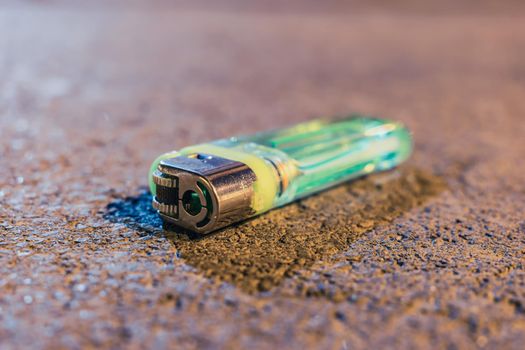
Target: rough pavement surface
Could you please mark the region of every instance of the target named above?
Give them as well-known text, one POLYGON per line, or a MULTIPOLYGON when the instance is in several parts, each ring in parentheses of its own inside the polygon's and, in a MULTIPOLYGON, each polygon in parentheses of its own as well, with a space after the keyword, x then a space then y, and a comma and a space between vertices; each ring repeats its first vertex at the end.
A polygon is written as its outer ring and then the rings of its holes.
POLYGON ((425 348, 523 348, 525 334, 525 8, 515 1, 507 10, 489 2, 483 6, 434 5, 432 10, 408 1, 386 7, 348 7, 338 2, 332 10, 318 9, 313 2, 284 9, 260 6, 238 8, 225 2, 209 7, 199 4, 191 8, 159 2, 145 6, 136 1, 129 7, 119 1, 108 7, 57 2, 0 6, 0 348, 167 348, 425 348), (354 181, 201 239, 163 226, 151 208, 146 188, 148 165, 159 153, 202 141, 285 126, 317 116, 343 115, 354 111, 404 121, 415 134, 415 154, 400 169, 354 181))

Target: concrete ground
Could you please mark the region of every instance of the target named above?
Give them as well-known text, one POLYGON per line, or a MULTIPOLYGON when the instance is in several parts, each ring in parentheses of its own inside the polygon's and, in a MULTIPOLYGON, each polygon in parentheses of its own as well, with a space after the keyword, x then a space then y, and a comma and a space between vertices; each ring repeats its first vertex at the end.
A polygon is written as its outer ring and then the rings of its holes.
POLYGON ((383 348, 522 348, 525 341, 525 7, 518 2, 442 2, 426 6, 412 1, 360 4, 301 2, 248 4, 230 1, 186 4, 182 2, 45 2, 0 2, 0 348, 37 348, 317 348, 340 349, 383 348), (415 153, 400 169, 354 181, 198 240, 175 230, 165 230, 151 207, 147 188, 147 169, 156 154, 211 139, 280 127, 320 116, 342 115, 355 112, 401 120, 414 132, 415 153))

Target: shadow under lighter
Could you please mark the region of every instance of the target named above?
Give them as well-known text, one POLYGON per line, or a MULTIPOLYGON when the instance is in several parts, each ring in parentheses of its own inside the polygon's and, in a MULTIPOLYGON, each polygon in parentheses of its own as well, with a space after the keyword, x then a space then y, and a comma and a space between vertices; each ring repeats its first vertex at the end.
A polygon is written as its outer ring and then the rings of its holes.
POLYGON ((265 212, 340 183, 373 172, 393 168, 409 157, 412 149, 412 140, 409 131, 400 123, 386 120, 352 116, 338 120, 316 120, 277 130, 248 136, 234 137, 188 147, 161 155, 153 163, 149 174, 150 186, 153 197, 153 206, 165 221, 198 233, 208 233, 231 224, 265 212))

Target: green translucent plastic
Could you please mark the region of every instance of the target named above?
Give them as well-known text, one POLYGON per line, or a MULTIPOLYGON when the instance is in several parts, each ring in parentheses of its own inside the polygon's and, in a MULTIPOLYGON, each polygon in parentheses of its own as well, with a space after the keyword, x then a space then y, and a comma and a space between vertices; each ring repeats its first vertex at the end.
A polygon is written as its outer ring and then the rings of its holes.
POLYGON ((333 121, 317 120, 278 130, 245 137, 232 138, 216 141, 211 144, 252 154, 265 159, 277 168, 282 178, 286 180, 272 206, 277 207, 345 181, 376 171, 386 170, 395 167, 409 157, 412 149, 412 142, 410 133, 402 124, 386 120, 352 116, 347 118, 333 121))

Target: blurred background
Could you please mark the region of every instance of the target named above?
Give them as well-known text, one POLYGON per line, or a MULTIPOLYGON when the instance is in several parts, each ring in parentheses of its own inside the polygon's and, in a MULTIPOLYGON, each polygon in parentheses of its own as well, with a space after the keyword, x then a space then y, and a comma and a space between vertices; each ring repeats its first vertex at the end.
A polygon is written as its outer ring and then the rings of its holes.
POLYGON ((177 345, 202 348, 259 346, 348 348, 385 347, 521 347, 524 341, 525 305, 523 262, 525 224, 523 220, 525 159, 525 3, 521 1, 158 1, 48 1, 0 1, 0 343, 13 347, 119 347, 123 344, 162 348, 177 345), (424 207, 418 204, 389 225, 356 227, 349 217, 356 203, 374 210, 397 191, 366 203, 365 193, 343 188, 259 218, 244 226, 234 227, 202 241, 186 243, 163 232, 157 220, 110 222, 104 214, 110 206, 149 213, 149 198, 145 191, 149 164, 158 154, 198 142, 281 127, 316 117, 344 115, 358 113, 403 121, 414 133, 415 151, 406 166, 442 179, 449 186, 424 207), (298 261, 284 258, 271 266, 279 273, 293 271, 262 292, 247 293, 225 280, 222 259, 250 278, 250 264, 271 271, 263 247, 277 247, 300 256, 313 236, 330 246, 329 250, 307 252, 313 264, 291 269, 298 261), (220 262, 210 267, 192 263, 191 256, 220 262), (316 203, 322 203, 325 222, 315 222, 316 203), (344 232, 348 240, 332 243, 334 232, 344 232), (301 212, 313 222, 296 222, 301 212))
MULTIPOLYGON (((20 127, 39 136, 19 139, 20 143, 33 142, 32 149, 46 149, 49 143, 62 142, 70 148, 88 144, 100 147, 112 142, 112 152, 85 162, 101 171, 120 161, 135 170, 123 176, 137 185, 135 173, 159 153, 188 144, 231 135, 278 127, 314 117, 360 112, 405 121, 415 132, 417 143, 425 139, 425 145, 446 152, 451 140, 465 139, 465 131, 455 126, 458 122, 477 126, 468 129, 470 147, 482 147, 483 124, 517 138, 516 130, 510 123, 494 122, 494 112, 504 107, 497 103, 488 106, 498 93, 505 100, 519 99, 524 76, 522 6, 519 1, 455 1, 433 2, 405 1, 384 2, 332 1, 249 2, 237 1, 158 1, 64 1, 2 2, 0 17, 2 129, 20 127), (438 134, 442 136, 429 138, 428 134, 438 134), (501 87, 510 90, 502 95, 501 87)), ((62 156, 72 159, 74 152, 62 156)))

